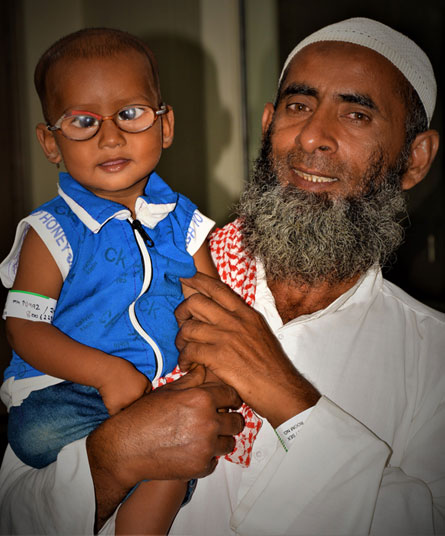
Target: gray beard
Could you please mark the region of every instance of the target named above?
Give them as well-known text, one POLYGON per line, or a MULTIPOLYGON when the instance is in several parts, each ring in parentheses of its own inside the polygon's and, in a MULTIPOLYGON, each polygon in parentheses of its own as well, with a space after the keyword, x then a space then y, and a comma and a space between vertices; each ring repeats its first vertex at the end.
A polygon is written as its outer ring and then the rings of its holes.
POLYGON ((251 178, 244 191, 236 208, 239 216, 243 221, 243 241, 247 250, 262 261, 268 279, 286 281, 299 286, 304 285, 313 286, 323 283, 331 285, 351 280, 375 264, 384 265, 403 240, 404 232, 401 223, 401 215, 406 216, 406 202, 400 184, 407 160, 405 147, 393 168, 386 165, 382 151, 372 158, 362 182, 366 187, 358 196, 332 199, 326 194, 317 194, 299 189, 291 185, 281 186, 278 179, 280 172, 280 162, 276 162, 273 170, 270 154, 270 136, 266 136, 251 178))

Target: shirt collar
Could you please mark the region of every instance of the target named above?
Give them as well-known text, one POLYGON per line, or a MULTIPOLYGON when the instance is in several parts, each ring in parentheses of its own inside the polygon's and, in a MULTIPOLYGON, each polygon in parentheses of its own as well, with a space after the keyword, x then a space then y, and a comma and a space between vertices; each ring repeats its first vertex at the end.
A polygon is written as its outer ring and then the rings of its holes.
MULTIPOLYGON (((363 275, 359 279, 354 286, 349 289, 325 308, 310 314, 300 316, 287 323, 288 326, 311 321, 333 313, 356 303, 363 301, 368 301, 382 285, 383 280, 380 267, 377 265, 372 267, 363 275)), ((283 326, 282 320, 278 313, 273 296, 268 286, 263 266, 260 260, 256 259, 257 274, 255 304, 255 308, 264 315, 273 329, 277 329, 283 326)))
MULTIPOLYGON (((120 204, 97 196, 82 186, 67 173, 59 173, 58 192, 78 218, 94 233, 98 233, 107 222, 114 218, 124 220, 132 217, 129 209, 120 204)), ((137 199, 135 208, 136 216, 146 227, 153 228, 175 208, 178 196, 154 171, 150 176, 143 196, 137 199)))

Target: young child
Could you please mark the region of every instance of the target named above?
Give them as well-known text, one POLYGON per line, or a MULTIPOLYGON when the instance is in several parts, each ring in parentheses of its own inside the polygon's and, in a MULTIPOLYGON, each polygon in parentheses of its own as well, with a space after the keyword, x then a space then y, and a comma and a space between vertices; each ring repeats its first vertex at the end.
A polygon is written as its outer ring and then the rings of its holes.
MULTIPOLYGON (((68 173, 60 173, 59 194, 19 223, 13 249, 0 268, 3 284, 11 288, 5 309, 8 339, 13 349, 13 358, 5 374, 2 397, 10 409, 8 437, 13 450, 24 462, 38 468, 53 462, 63 446, 86 435, 105 419, 124 408, 151 389, 151 382, 173 371, 177 364, 175 307, 188 295, 178 278, 193 276, 197 270, 217 276, 205 240, 213 224, 185 197, 172 191, 154 171, 163 150, 172 144, 174 120, 172 108, 162 103, 156 61, 145 43, 124 32, 108 29, 85 29, 60 39, 42 56, 35 70, 35 82, 47 124, 37 125, 37 137, 48 160, 58 166, 63 161, 68 173)), ((186 482, 142 482, 120 507, 116 523, 116 533, 166 533, 188 489, 186 482)))

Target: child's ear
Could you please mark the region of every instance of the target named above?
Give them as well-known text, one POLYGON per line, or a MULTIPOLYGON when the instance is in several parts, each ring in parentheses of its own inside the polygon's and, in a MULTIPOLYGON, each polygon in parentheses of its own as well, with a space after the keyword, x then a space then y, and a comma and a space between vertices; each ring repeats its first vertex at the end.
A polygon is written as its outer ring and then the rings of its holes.
POLYGON ((437 131, 433 130, 428 130, 417 135, 411 145, 409 161, 407 169, 402 177, 402 187, 404 190, 408 190, 420 182, 427 174, 436 155, 439 144, 439 135, 437 131))
POLYGON ((44 123, 39 123, 36 128, 36 132, 38 140, 48 160, 52 163, 57 164, 61 162, 62 158, 54 136, 53 132, 49 131, 44 123))
POLYGON ((174 113, 172 108, 170 105, 166 105, 168 110, 166 114, 160 116, 162 124, 162 145, 164 149, 170 147, 173 141, 174 135, 174 113))

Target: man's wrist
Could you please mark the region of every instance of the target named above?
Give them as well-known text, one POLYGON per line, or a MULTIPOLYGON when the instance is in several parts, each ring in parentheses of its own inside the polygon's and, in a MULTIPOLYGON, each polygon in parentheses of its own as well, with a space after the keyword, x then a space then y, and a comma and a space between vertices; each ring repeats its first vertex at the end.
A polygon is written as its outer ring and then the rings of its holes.
POLYGON ((296 438, 298 434, 301 430, 303 426, 305 421, 311 412, 314 406, 313 406, 292 417, 277 427, 275 431, 279 439, 281 444, 286 452, 289 450, 291 445, 296 438))

